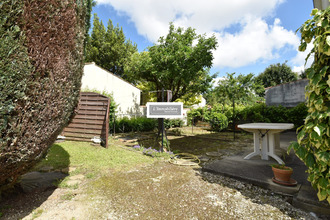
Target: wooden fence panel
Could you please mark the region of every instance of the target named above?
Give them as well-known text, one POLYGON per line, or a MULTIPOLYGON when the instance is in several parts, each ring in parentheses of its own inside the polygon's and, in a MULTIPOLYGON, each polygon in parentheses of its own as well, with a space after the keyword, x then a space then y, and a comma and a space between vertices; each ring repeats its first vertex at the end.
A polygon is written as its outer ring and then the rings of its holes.
POLYGON ((90 142, 93 137, 99 137, 105 141, 105 147, 108 147, 109 120, 109 114, 110 100, 109 98, 99 94, 90 92, 81 92, 78 107, 77 113, 69 125, 63 130, 62 135, 64 135, 67 140, 81 141, 85 141, 90 142))

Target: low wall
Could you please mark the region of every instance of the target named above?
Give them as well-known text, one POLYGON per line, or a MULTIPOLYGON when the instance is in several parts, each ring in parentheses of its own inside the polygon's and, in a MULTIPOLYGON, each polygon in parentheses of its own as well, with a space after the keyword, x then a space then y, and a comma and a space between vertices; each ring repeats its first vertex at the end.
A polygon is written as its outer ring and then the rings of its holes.
POLYGON ((285 107, 294 107, 300 103, 305 101, 305 88, 308 83, 308 79, 303 79, 293 82, 287 83, 272 87, 267 89, 265 94, 266 96, 266 105, 269 106, 276 106, 281 105, 285 107))

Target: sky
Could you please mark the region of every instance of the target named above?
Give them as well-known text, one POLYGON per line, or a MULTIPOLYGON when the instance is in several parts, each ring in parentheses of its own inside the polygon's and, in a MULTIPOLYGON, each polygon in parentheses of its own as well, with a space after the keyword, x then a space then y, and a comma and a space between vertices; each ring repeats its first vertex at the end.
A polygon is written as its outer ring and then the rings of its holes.
POLYGON ((226 76, 226 73, 247 74, 252 73, 256 76, 272 64, 287 62, 294 72, 300 72, 311 64, 310 60, 305 67, 305 59, 311 48, 310 44, 305 52, 299 52, 300 34, 295 32, 305 21, 311 18, 310 14, 313 8, 313 0, 307 0, 202 0, 96 0, 97 4, 93 9, 92 14, 96 13, 106 27, 110 18, 114 25, 118 24, 123 30, 126 37, 137 44, 139 52, 148 50, 148 47, 157 44, 158 39, 162 36, 167 36, 170 21, 177 27, 191 27, 195 29, 197 34, 214 35, 218 41, 218 47, 213 53, 214 57, 213 65, 210 71, 211 74, 217 73, 219 78, 226 76))

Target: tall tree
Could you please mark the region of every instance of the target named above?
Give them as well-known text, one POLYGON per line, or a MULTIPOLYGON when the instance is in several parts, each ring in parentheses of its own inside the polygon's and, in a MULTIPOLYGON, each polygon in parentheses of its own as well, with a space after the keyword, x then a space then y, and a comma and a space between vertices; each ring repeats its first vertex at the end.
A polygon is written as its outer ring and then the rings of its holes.
POLYGON ((124 71, 124 67, 133 53, 137 52, 137 46, 130 41, 126 39, 122 28, 118 26, 114 26, 110 18, 106 29, 102 22, 96 14, 94 14, 93 27, 91 35, 88 39, 86 55, 86 62, 94 62, 98 65, 107 70, 115 74, 125 78, 124 71))
MULTIPOLYGON (((217 47, 217 42, 215 36, 208 38, 203 35, 197 35, 194 29, 188 27, 185 31, 183 28, 177 28, 171 23, 169 28, 169 32, 166 37, 161 37, 156 44, 148 48, 149 52, 135 53, 132 57, 131 62, 127 66, 126 70, 129 80, 137 84, 142 82, 148 90, 161 90, 162 88, 172 91, 172 102, 189 93, 192 96, 196 96, 206 91, 210 86, 210 84, 215 75, 211 76, 209 73, 209 69, 212 65, 213 56, 212 51, 217 47)), ((161 94, 156 98, 161 102, 161 94)))
POLYGON ((280 64, 281 63, 273 64, 268 67, 259 75, 256 78, 261 81, 265 88, 293 81, 297 80, 297 74, 293 72, 289 66, 286 63, 280 64))

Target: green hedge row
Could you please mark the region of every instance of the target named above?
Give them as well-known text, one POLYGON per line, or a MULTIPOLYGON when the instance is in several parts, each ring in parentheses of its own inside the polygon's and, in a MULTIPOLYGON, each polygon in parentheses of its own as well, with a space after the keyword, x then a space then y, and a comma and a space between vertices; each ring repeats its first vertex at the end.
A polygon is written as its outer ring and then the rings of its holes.
POLYGON ((233 109, 231 106, 227 106, 217 105, 209 109, 206 107, 196 109, 192 109, 188 114, 189 122, 195 124, 199 121, 205 121, 210 123, 213 130, 218 131, 224 130, 229 126, 230 128, 235 118, 235 124, 250 123, 258 122, 273 123, 293 123, 296 128, 302 126, 307 115, 307 108, 304 103, 300 103, 300 104, 293 108, 286 108, 282 106, 267 106, 263 103, 259 103, 254 105, 248 106, 235 106, 235 114, 233 113, 233 109))
POLYGON ((15 184, 19 176, 25 172, 37 162, 44 154, 71 119, 78 101, 84 62, 84 44, 88 13, 91 9, 87 9, 87 1, 91 4, 91 0, 69 0, 65 1, 59 0, 46 1, 42 0, 1 0, 0 7, 0 142, 0 195, 2 190, 15 184))
MULTIPOLYGON (((124 117, 115 121, 115 131, 121 133, 130 132, 134 132, 139 131, 141 132, 146 131, 150 131, 154 130, 157 126, 157 120, 155 119, 148 118, 142 117, 132 118, 124 117)), ((113 133, 114 128, 112 124, 110 128, 113 133)))
MULTIPOLYGON (((115 128, 115 132, 123 133, 128 132, 137 132, 137 131, 141 132, 152 131, 157 128, 158 122, 158 120, 144 117, 140 117, 134 118, 122 117, 124 118, 118 119, 115 121, 115 125, 114 127, 113 122, 110 122, 110 132, 113 132, 115 128)), ((164 127, 167 129, 177 127, 182 127, 184 124, 183 120, 179 119, 165 119, 164 122, 164 127)))

